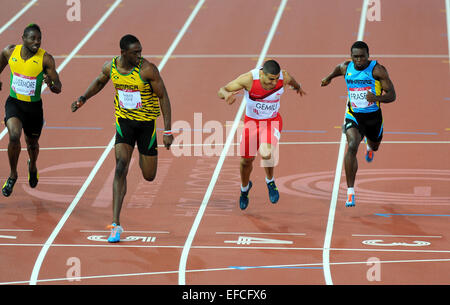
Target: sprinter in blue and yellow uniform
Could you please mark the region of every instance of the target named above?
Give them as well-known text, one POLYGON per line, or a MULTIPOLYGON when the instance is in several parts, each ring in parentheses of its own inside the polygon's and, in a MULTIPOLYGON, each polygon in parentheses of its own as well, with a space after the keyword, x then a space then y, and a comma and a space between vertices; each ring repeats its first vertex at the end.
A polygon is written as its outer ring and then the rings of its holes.
POLYGON ((126 190, 126 178, 130 161, 135 144, 137 144, 139 154, 139 164, 144 178, 148 181, 153 181, 156 175, 157 167, 157 148, 155 119, 160 115, 160 108, 163 114, 165 130, 163 140, 165 146, 168 150, 173 140, 171 129, 171 107, 164 83, 156 66, 145 59, 141 57, 142 47, 138 39, 132 35, 125 35, 120 41, 121 55, 105 63, 99 76, 93 81, 84 94, 72 103, 71 107, 74 112, 88 101, 87 100, 103 89, 107 82, 111 79, 115 89, 114 103, 115 107, 116 129, 115 147, 116 167, 113 185, 113 220, 110 226, 111 232, 108 242, 119 242, 123 230, 120 224, 120 213, 126 190))
POLYGON ((369 60, 369 49, 366 43, 362 41, 356 41, 351 48, 351 61, 346 61, 335 68, 332 73, 322 80, 322 86, 326 86, 330 83, 332 79, 338 76, 345 76, 348 93, 348 106, 345 118, 344 131, 347 138, 348 148, 344 160, 347 183, 348 187, 346 207, 355 206, 355 197, 354 184, 358 165, 356 156, 360 142, 364 137, 366 142, 366 160, 370 163, 373 159, 374 151, 377 151, 382 139, 383 133, 383 119, 381 111, 381 103, 390 103, 396 100, 396 95, 394 86, 385 67, 374 60, 369 60))
POLYGON ((50 90, 55 93, 60 93, 62 87, 55 65, 53 57, 40 47, 41 43, 41 31, 38 25, 30 24, 25 29, 22 37, 23 45, 10 45, 3 49, 0 55, 0 74, 8 64, 11 71, 10 84, 10 93, 5 104, 5 122, 9 135, 8 153, 10 168, 10 174, 2 188, 2 195, 10 196, 18 176, 17 169, 17 164, 21 148, 20 138, 23 128, 29 156, 28 165, 28 179, 30 187, 35 188, 39 179, 36 163, 39 152, 39 140, 44 122, 41 95, 42 82, 46 82, 50 90))

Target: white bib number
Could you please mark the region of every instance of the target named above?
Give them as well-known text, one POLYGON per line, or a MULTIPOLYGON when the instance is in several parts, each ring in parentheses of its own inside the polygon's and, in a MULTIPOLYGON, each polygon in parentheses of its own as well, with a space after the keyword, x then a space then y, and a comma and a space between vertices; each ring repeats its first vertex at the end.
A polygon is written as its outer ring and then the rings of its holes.
POLYGON ((13 91, 17 94, 28 96, 34 96, 36 92, 36 77, 31 77, 25 76, 14 72, 11 87, 13 91))
POLYGON ((353 108, 365 108, 373 104, 372 102, 368 102, 366 98, 367 94, 367 92, 371 90, 371 87, 366 87, 364 88, 350 88, 349 91, 349 99, 351 104, 353 108))
POLYGON ((119 103, 121 108, 132 109, 137 109, 142 108, 142 105, 140 91, 126 90, 118 90, 119 98, 119 103))

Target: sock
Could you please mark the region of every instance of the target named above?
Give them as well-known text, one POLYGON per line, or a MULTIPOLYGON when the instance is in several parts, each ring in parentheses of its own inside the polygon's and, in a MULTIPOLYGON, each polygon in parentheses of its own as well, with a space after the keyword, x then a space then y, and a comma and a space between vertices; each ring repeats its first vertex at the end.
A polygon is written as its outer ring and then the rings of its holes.
POLYGON ((347 194, 350 195, 354 195, 355 193, 354 188, 353 187, 349 187, 347 191, 347 194))
POLYGON ((269 183, 274 181, 274 177, 271 177, 273 178, 269 180, 266 176, 265 180, 268 185, 269 183))
POLYGON ((249 184, 245 187, 244 188, 241 184, 241 191, 246 192, 247 192, 249 188, 249 184))

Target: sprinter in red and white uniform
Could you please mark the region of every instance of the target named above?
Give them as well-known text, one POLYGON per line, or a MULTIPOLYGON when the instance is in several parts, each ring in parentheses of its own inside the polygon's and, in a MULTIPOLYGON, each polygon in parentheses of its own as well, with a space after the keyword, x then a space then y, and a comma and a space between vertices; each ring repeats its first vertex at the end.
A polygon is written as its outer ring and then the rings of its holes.
POLYGON ((248 195, 249 191, 252 186, 250 179, 250 175, 253 168, 253 163, 257 150, 264 161, 264 166, 270 201, 276 204, 279 198, 279 193, 274 181, 274 155, 280 136, 282 129, 282 119, 279 112, 280 106, 280 97, 284 92, 287 84, 301 96, 306 94, 302 89, 300 84, 286 71, 281 69, 278 63, 273 60, 269 60, 264 63, 263 67, 254 69, 240 76, 223 87, 219 89, 218 96, 229 104, 233 104, 236 100, 236 95, 240 90, 244 89, 244 98, 246 105, 246 113, 244 121, 244 129, 241 137, 240 150, 241 161, 240 163, 241 185, 240 208, 243 210, 247 208, 249 202, 248 195))

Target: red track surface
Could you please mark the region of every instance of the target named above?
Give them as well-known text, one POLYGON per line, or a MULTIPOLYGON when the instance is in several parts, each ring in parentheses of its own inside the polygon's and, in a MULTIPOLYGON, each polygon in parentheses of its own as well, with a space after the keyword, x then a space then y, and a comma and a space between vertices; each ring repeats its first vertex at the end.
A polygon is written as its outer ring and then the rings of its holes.
MULTIPOLYGON (((337 78, 329 87, 321 88, 320 81, 337 64, 346 59, 351 44, 356 41, 362 1, 290 1, 287 5, 267 53, 300 81, 309 95, 301 99, 292 92, 285 93, 281 109, 284 130, 280 147, 280 162, 274 171, 281 197, 277 206, 269 202, 262 168, 255 161, 249 207, 244 211, 239 210, 239 157, 230 155, 226 158, 188 253, 185 276, 186 284, 325 284, 323 251, 339 148, 340 130, 345 108, 345 83, 337 78)), ((340 191, 333 221, 330 249, 330 271, 333 284, 450 284, 448 218, 450 201, 449 122, 450 108, 449 70, 444 1, 399 0, 382 2, 381 21, 366 22, 364 38, 370 48, 372 57, 387 67, 397 91, 397 102, 383 107, 385 136, 372 164, 365 163, 361 146, 356 189, 358 197, 356 208, 345 208, 345 175, 340 180, 340 191), (381 281, 368 281, 369 258, 380 260, 381 281), (439 57, 425 57, 421 55, 443 55, 439 57), (426 242, 419 247, 415 241, 426 242)), ((28 284, 39 253, 81 188, 114 134, 113 95, 111 84, 76 113, 70 113, 70 103, 85 90, 104 62, 119 51, 118 41, 124 34, 133 33, 142 41, 143 51, 157 65, 194 8, 196 1, 161 1, 124 0, 80 51, 79 55, 102 55, 106 56, 73 58, 60 74, 64 91, 57 96, 46 90, 43 96, 46 125, 40 141, 41 151, 38 162, 40 181, 36 189, 29 189, 26 179, 26 151, 22 151, 19 162, 19 180, 10 198, 0 197, 0 284, 15 283, 28 284)), ((128 186, 121 217, 125 241, 112 245, 104 241, 108 234, 104 227, 111 222, 112 177, 114 169, 114 155, 111 151, 49 248, 38 272, 37 284, 178 284, 180 257, 219 158, 218 154, 207 157, 201 147, 189 147, 192 156, 173 156, 179 148, 173 146, 171 152, 160 148, 157 180, 151 183, 144 181, 139 170, 136 151, 128 176, 128 186), (67 279, 71 257, 81 261, 81 281, 67 279)), ((228 106, 216 97, 217 88, 255 66, 279 4, 276 0, 208 0, 204 5, 172 54, 200 56, 173 56, 161 70, 172 104, 174 123, 184 121, 193 129, 210 127, 195 125, 194 115, 201 113, 203 123, 218 120, 224 127, 232 122, 239 105, 228 106)), ((113 1, 82 1, 81 22, 67 22, 65 1, 41 0, 0 35, 2 46, 20 42, 21 30, 30 22, 37 22, 43 30, 42 47, 55 56, 58 66, 101 17, 113 1)), ((8 143, 7 134, 0 142, 0 178, 5 179, 9 173, 6 149, 8 143)), ((0 24, 6 23, 20 7, 16 4, 0 14, 0 24)), ((0 99, 7 100, 8 68, 2 73, 3 89, 0 99)), ((203 140, 212 134, 204 131, 203 140)))

